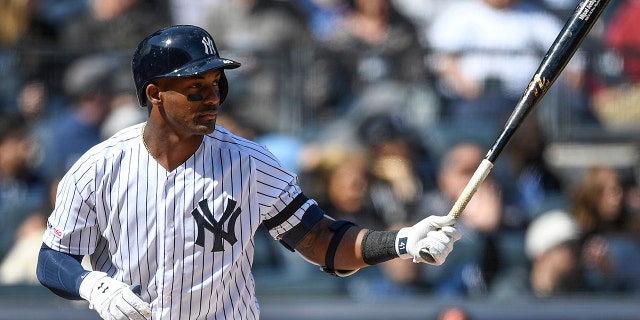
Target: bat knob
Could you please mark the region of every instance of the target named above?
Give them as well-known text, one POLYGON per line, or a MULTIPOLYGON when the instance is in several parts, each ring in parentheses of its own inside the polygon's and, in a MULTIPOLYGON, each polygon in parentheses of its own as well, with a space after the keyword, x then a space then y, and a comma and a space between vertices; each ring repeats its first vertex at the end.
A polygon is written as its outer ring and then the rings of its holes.
POLYGON ((420 250, 420 254, 421 258, 425 260, 427 263, 431 263, 432 264, 436 262, 435 258, 433 257, 427 248, 424 248, 420 250))

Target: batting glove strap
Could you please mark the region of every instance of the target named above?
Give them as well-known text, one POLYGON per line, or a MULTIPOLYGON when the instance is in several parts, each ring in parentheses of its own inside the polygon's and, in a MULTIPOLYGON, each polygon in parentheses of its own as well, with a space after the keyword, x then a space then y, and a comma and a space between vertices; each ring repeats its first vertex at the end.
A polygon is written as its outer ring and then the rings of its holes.
POLYGON ((413 233, 411 228, 407 227, 408 228, 403 228, 398 231, 395 241, 395 249, 398 256, 402 259, 411 259, 413 258, 412 254, 408 252, 407 247, 409 238, 413 233))
MULTIPOLYGON (((95 285, 103 278, 108 277, 107 273, 94 271, 86 274, 80 285, 79 289, 79 293, 81 297, 91 303, 91 294, 93 290, 95 285)), ((94 307, 90 305, 90 307, 94 307)))
POLYGON ((100 316, 106 320, 146 320, 151 318, 151 306, 130 290, 127 285, 110 277, 104 272, 93 271, 88 274, 80 284, 79 293, 81 297, 89 302, 89 307, 97 311, 100 316))

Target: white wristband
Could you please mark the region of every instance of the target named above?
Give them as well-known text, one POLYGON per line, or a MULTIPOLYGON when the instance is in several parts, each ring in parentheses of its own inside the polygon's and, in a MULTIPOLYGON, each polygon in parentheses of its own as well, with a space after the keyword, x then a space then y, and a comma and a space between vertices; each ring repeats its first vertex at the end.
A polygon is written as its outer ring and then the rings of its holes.
POLYGON ((96 283, 101 279, 108 276, 105 272, 93 271, 87 274, 82 281, 79 288, 79 293, 82 298, 88 301, 90 301, 92 291, 96 283))

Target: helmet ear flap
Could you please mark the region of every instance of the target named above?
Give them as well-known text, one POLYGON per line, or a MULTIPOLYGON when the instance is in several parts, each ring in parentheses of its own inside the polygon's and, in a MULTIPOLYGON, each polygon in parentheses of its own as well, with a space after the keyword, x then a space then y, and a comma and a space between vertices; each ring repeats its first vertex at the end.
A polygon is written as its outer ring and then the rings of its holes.
POLYGON ((221 76, 219 82, 219 84, 220 104, 222 104, 226 98, 226 97, 228 93, 228 81, 224 72, 224 71, 221 70, 221 76))
POLYGON ((147 84, 146 84, 140 88, 139 92, 137 92, 138 99, 139 101, 139 105, 142 107, 147 107, 146 88, 149 85, 147 84))

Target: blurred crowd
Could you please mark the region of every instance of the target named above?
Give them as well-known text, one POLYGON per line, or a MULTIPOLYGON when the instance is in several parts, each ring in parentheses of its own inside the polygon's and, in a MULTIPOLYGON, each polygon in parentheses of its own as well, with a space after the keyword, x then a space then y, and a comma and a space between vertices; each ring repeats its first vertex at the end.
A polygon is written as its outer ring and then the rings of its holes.
MULTIPOLYGON (((229 93, 218 122, 240 135, 266 145, 289 170, 298 174, 304 191, 337 219, 348 219, 363 226, 381 229, 410 225, 431 214, 447 214, 495 138, 548 49, 579 1, 575 0, 125 0, 1 0, 0 9, 0 284, 35 284, 36 256, 60 177, 82 153, 124 127, 146 120, 146 110, 138 106, 129 63, 136 44, 153 31, 172 24, 195 24, 210 31, 223 55, 243 63, 241 68, 228 72, 229 93)), ((640 195, 637 160, 626 167, 604 161, 575 168, 569 175, 553 165, 546 156, 547 145, 558 141, 605 142, 637 142, 640 105, 640 0, 613 0, 554 86, 513 138, 493 170, 470 201, 457 225, 464 235, 443 266, 434 267, 393 260, 340 280, 339 290, 361 300, 421 294, 443 297, 544 298, 566 295, 599 294, 640 295, 640 195)), ((275 241, 264 244, 259 236, 256 245, 271 248, 257 252, 255 269, 282 266, 282 257, 275 241)))

